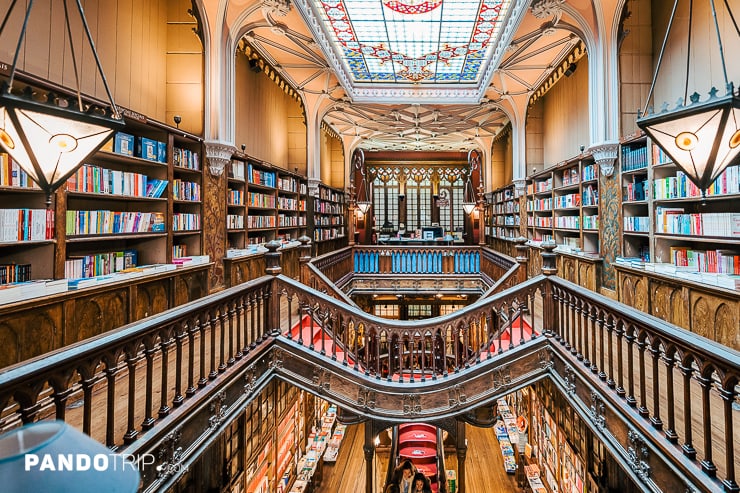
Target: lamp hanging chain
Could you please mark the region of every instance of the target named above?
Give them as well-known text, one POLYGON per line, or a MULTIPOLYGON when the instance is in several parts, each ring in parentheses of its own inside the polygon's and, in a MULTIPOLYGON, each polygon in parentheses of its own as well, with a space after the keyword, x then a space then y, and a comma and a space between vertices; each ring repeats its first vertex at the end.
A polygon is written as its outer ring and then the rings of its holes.
MULTIPOLYGON (((7 92, 10 93, 13 83, 16 71, 17 63, 19 56, 21 47, 23 43, 27 27, 31 9, 33 4, 33 0, 29 0, 28 6, 19 38, 14 57, 8 84, 7 92)), ((12 11, 14 6, 15 6, 16 0, 14 0, 7 13, 2 26, 0 26, 0 35, 1 35, 12 11)))
MULTIPOLYGON (((115 102, 104 73, 86 17, 80 0, 76 0, 77 7, 87 40, 90 46, 93 56, 95 60, 97 69, 110 104, 112 113, 115 119, 120 119, 120 112, 115 102)), ((34 0, 29 0, 14 56, 12 65, 7 85, 7 93, 10 94, 14 81, 20 53, 25 37, 34 0)), ((84 112, 84 107, 82 101, 79 69, 77 65, 75 49, 72 35, 68 9, 67 0, 62 0, 64 12, 66 28, 69 39, 73 65, 77 88, 77 97, 79 110, 84 112)), ((1 37, 17 2, 17 0, 13 0, 8 8, 0 28, 0 35, 1 37)))
POLYGON ((643 115, 647 114, 647 110, 652 97, 657 79, 662 63, 665 49, 675 16, 679 0, 675 0, 671 13, 666 31, 660 50, 656 68, 645 104, 645 106, 642 112, 643 115))
POLYGON ((726 65, 724 57, 724 53, 720 30, 718 22, 715 4, 715 0, 711 0, 710 3, 717 36, 718 45, 720 56, 721 63, 724 77, 725 87, 728 87, 729 81, 727 73, 726 65))
POLYGON ((691 49, 693 18, 693 0, 690 0, 689 5, 688 29, 687 40, 686 72, 686 74, 684 89, 684 96, 683 100, 685 105, 688 98, 688 89, 691 54, 691 49))
POLYGON ((725 5, 731 20, 732 20, 733 24, 734 25, 739 37, 740 37, 740 28, 732 12, 728 3, 728 0, 724 0, 725 5))
POLYGON ((90 45, 93 56, 96 62, 96 65, 110 103, 114 118, 119 119, 121 116, 118 108, 114 101, 113 97, 107 82, 94 42, 80 0, 77 0, 78 9, 87 38, 90 45))
POLYGON ((77 97, 78 107, 80 111, 84 111, 81 96, 81 90, 78 66, 76 59, 75 45, 73 40, 69 18, 67 0, 63 0, 64 15, 67 32, 69 38, 72 57, 73 68, 77 90, 77 97))

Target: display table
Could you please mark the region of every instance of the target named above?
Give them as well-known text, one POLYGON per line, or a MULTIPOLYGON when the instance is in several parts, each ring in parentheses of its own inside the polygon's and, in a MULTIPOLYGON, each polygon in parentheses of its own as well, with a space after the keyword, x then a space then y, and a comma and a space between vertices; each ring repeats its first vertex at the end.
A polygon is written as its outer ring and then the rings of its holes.
POLYGON ((505 472, 509 474, 515 474, 517 467, 517 463, 516 454, 513 445, 517 444, 519 434, 516 425, 516 419, 509 409, 508 404, 504 399, 498 399, 497 404, 498 412, 502 419, 497 421, 494 427, 496 437, 499 443, 503 459, 505 472), (512 429, 515 433, 510 435, 509 429, 512 429))

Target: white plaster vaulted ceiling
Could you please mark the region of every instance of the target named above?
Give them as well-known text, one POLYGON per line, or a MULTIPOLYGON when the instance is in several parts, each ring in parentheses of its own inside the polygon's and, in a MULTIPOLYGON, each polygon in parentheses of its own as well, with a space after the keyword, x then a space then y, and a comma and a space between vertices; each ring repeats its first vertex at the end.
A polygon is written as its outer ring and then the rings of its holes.
MULTIPOLYGON (((296 89, 307 97, 321 97, 323 121, 341 135, 360 138, 362 148, 383 150, 457 150, 479 147, 507 125, 513 106, 512 97, 531 95, 579 44, 576 23, 563 8, 564 0, 383 0, 263 0, 239 12, 246 41, 296 89)), ((581 11, 573 10, 581 19, 593 16, 590 2, 581 2, 581 11)))

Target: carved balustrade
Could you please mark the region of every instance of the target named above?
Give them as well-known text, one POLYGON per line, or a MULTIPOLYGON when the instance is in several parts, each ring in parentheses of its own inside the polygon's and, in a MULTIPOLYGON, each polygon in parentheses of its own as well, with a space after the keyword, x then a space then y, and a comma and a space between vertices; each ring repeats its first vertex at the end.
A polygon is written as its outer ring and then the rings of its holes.
POLYGON ((740 358, 737 351, 693 334, 658 318, 606 298, 560 278, 552 277, 553 314, 556 318, 554 338, 582 367, 600 380, 604 391, 613 395, 616 402, 633 409, 646 425, 661 437, 663 446, 668 454, 684 457, 695 464, 709 477, 716 477, 720 470, 727 491, 735 491, 736 459, 734 455, 740 414, 733 406, 737 399, 740 380, 740 358), (723 455, 725 464, 714 464, 714 455, 723 455))

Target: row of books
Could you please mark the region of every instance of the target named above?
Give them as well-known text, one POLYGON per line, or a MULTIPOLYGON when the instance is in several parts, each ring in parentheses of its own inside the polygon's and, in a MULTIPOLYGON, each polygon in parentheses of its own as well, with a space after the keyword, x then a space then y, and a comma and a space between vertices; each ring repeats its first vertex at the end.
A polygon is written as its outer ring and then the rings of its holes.
POLYGON ((528 226, 532 226, 546 228, 552 228, 553 224, 553 220, 552 216, 541 217, 539 216, 528 216, 528 226))
POLYGON ((646 179, 638 177, 637 175, 632 175, 632 183, 627 183, 623 188, 623 200, 628 201, 642 201, 646 200, 649 187, 649 183, 646 179))
POLYGON ((582 206, 597 206, 599 200, 598 189, 590 185, 589 185, 583 189, 582 194, 582 206))
POLYGON ((277 182, 277 187, 279 190, 292 192, 304 194, 306 193, 306 184, 298 181, 295 177, 290 176, 288 177, 278 177, 277 182))
POLYGON ((599 215, 592 215, 590 216, 583 216, 583 229, 594 230, 598 230, 599 226, 599 215))
POLYGON ((173 231, 197 231, 201 229, 201 218, 200 214, 194 213, 174 213, 173 216, 172 227, 173 231))
POLYGON ((552 210, 553 201, 552 197, 548 197, 540 199, 532 199, 527 201, 527 211, 548 211, 552 210))
POLYGON ((669 251, 671 263, 679 267, 688 267, 700 272, 718 273, 727 274, 740 275, 740 253, 728 250, 699 250, 683 246, 672 246, 669 251))
POLYGON ((519 212, 519 202, 508 201, 508 202, 499 203, 495 204, 494 209, 494 214, 503 214, 519 212))
MULTIPOLYGON (((673 263, 657 262, 659 263, 650 262, 649 255, 646 257, 618 257, 614 260, 616 264, 644 270, 650 272, 667 275, 694 282, 712 285, 728 289, 740 290, 740 275, 731 273, 705 271, 699 270, 699 264, 692 266, 680 266, 673 263)), ((709 262, 702 262, 702 267, 709 268, 709 262)), ((732 259, 734 270, 736 260, 732 259)), ((722 262, 730 262, 725 257, 722 262)))
POLYGON ((321 187, 319 187, 319 199, 337 203, 342 201, 343 195, 337 192, 321 187))
POLYGON ((648 164, 648 153, 647 146, 643 145, 637 146, 622 146, 622 154, 621 167, 622 171, 633 171, 647 168, 648 164))
POLYGON ((245 180, 245 167, 244 162, 236 160, 232 160, 229 166, 228 173, 228 177, 233 178, 239 180, 245 180))
POLYGON ((50 209, 25 209, 0 209, 0 242, 39 241, 50 240, 54 238, 54 211, 50 209))
POLYGON ((174 245, 173 246, 173 258, 178 258, 187 256, 187 245, 183 244, 176 244, 174 245))
POLYGON ((514 216, 513 214, 508 216, 498 216, 496 219, 496 225, 502 225, 513 226, 521 224, 521 219, 519 215, 514 216))
POLYGON ((185 181, 178 179, 173 179, 173 198, 176 200, 197 201, 201 201, 201 184, 194 182, 185 181))
POLYGON ((333 217, 325 216, 315 216, 314 220, 314 224, 318 226, 322 226, 341 225, 343 224, 343 217, 339 216, 331 216, 333 217))
POLYGON ((237 214, 227 214, 226 221, 226 229, 244 229, 244 216, 237 214))
POLYGON ((257 169, 250 162, 247 167, 247 181, 252 184, 254 184, 276 188, 276 177, 275 172, 257 169))
POLYGON ((528 194, 548 192, 552 190, 552 177, 549 177, 544 180, 536 180, 529 184, 527 188, 528 194))
POLYGON ((261 228, 276 228, 276 217, 272 215, 264 216, 251 215, 247 217, 247 227, 251 229, 254 228, 260 229, 261 228))
POLYGON ((5 153, 0 153, 0 186, 4 186, 28 188, 39 188, 38 186, 20 166, 13 160, 11 156, 5 153))
POLYGON ((162 196, 167 184, 166 180, 153 179, 143 174, 105 168, 100 166, 89 164, 85 164, 67 179, 67 190, 71 192, 80 192, 129 196, 136 197, 150 197, 157 198, 162 196))
POLYGON ((299 216, 294 216, 279 214, 278 217, 278 227, 289 227, 306 226, 306 221, 305 217, 299 216))
POLYGON ((324 241, 344 237, 344 228, 315 228, 314 233, 314 241, 324 241))
POLYGON ((18 302, 28 299, 52 295, 55 294, 65 292, 69 289, 69 281, 66 279, 58 280, 32 280, 24 282, 18 282, 11 284, 0 284, 0 304, 6 304, 18 302))
POLYGON ((561 216, 555 218, 555 228, 576 229, 580 229, 580 216, 561 216))
POLYGON ((674 208, 656 207, 656 233, 683 235, 724 237, 740 239, 740 213, 685 213, 683 208, 674 208))
POLYGON ((315 212, 327 214, 334 214, 336 215, 344 213, 341 204, 330 203, 315 199, 315 212))
POLYGON ((275 196, 260 193, 252 192, 247 193, 247 205, 254 207, 271 208, 275 208, 276 202, 275 196))
POLYGON ((554 197, 553 204, 555 208, 568 208, 579 207, 581 204, 581 196, 578 192, 574 194, 569 194, 561 196, 554 197))
POLYGON ((623 219, 623 225, 624 231, 633 232, 649 232, 650 222, 650 218, 643 216, 624 216, 623 219))
MULTIPOLYGON (((653 199, 669 199, 680 198, 701 197, 701 190, 689 180, 686 174, 679 170, 674 177, 667 177, 654 180, 653 189, 653 199)), ((723 195, 740 194, 740 166, 733 166, 727 168, 724 172, 720 174, 710 187, 706 191, 706 196, 716 196, 723 195)))
POLYGON ((173 150, 173 162, 174 166, 193 170, 200 170, 200 162, 199 155, 197 152, 182 148, 174 147, 173 150))
POLYGON ((305 211, 306 207, 306 202, 302 199, 298 199, 283 197, 278 197, 278 207, 283 210, 300 211, 305 211))
POLYGON ((165 217, 163 212, 123 212, 104 210, 67 210, 66 215, 66 235, 112 234, 146 232, 165 232, 165 217))
POLYGON ((87 278, 102 275, 106 275, 132 268, 137 265, 138 253, 135 249, 127 249, 118 251, 101 253, 68 258, 65 262, 65 277, 74 279, 79 278, 87 278))
POLYGON ((245 195, 243 191, 234 189, 228 189, 227 196, 227 205, 244 205, 244 199, 245 195))
POLYGON ((566 170, 563 170, 561 178, 562 178, 562 186, 567 186, 577 184, 580 182, 580 178, 579 173, 577 167, 573 167, 566 170))
POLYGON ((102 151, 110 152, 127 156, 133 156, 165 164, 167 163, 167 143, 144 137, 131 135, 123 132, 116 132, 114 136, 101 147, 102 151))
POLYGON ((31 264, 0 264, 0 284, 6 284, 18 282, 31 281, 31 264))
POLYGON ((598 178, 597 172, 598 168, 595 164, 591 164, 583 167, 582 172, 582 181, 589 181, 594 180, 598 178))

